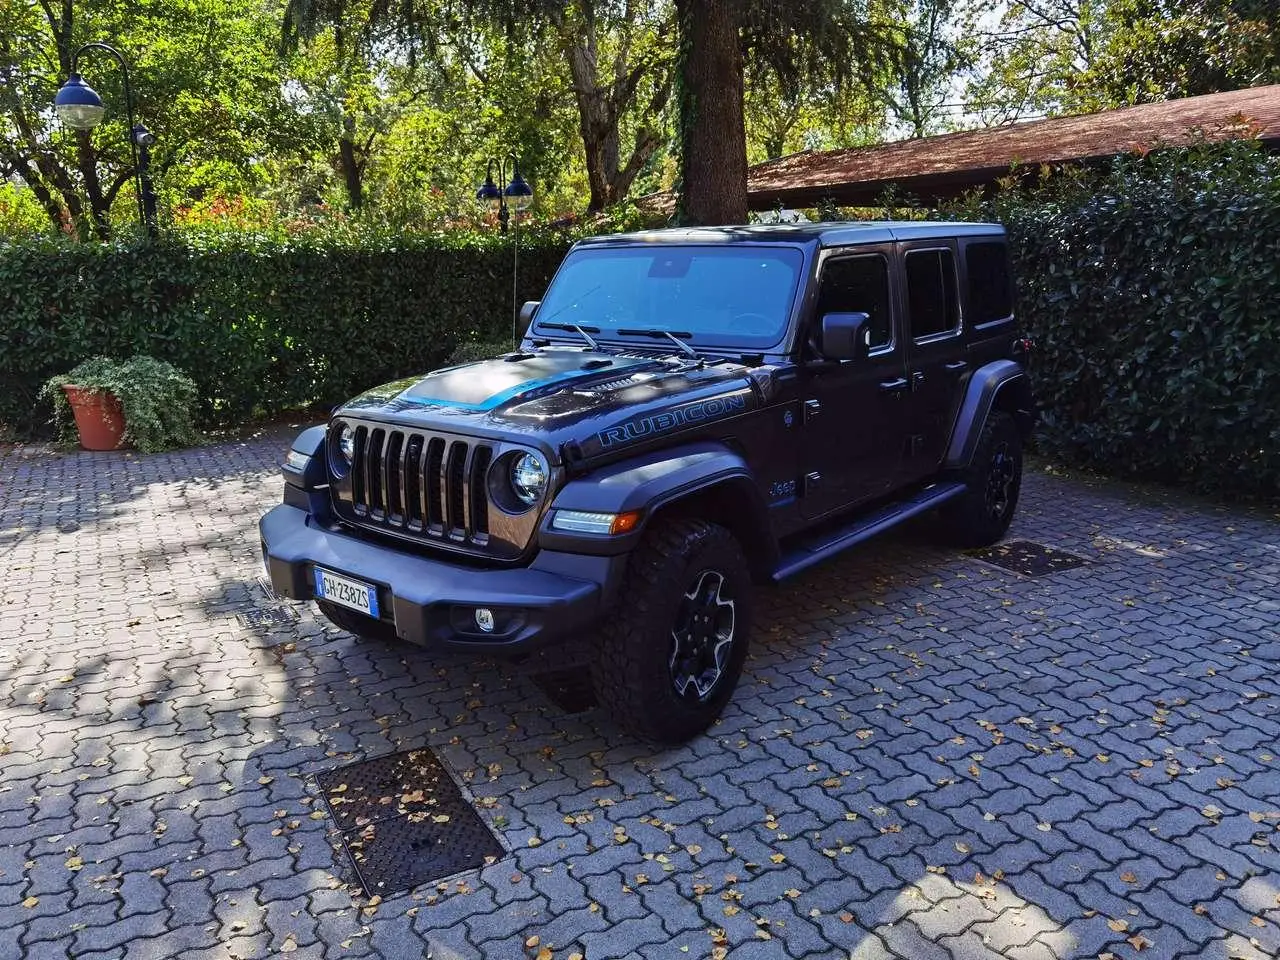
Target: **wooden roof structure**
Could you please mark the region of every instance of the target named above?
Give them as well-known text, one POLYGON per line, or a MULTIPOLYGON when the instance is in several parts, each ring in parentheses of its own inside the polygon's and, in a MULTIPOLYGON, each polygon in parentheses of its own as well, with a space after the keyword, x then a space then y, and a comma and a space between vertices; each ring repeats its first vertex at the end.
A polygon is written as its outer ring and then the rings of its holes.
POLYGON ((1210 140, 1255 136, 1270 148, 1280 148, 1280 84, 1111 110, 1086 115, 1052 118, 867 147, 827 151, 807 151, 752 166, 748 172, 749 207, 754 210, 811 207, 828 200, 843 206, 874 206, 890 186, 927 203, 952 198, 972 188, 991 185, 1017 165, 1092 163, 1121 154, 1189 143, 1197 130, 1210 140))

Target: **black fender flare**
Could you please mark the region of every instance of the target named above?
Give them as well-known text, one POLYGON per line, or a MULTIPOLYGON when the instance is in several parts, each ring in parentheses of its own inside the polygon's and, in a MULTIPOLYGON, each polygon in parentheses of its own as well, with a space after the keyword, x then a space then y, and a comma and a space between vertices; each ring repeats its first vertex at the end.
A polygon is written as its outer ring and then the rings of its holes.
POLYGON ((291 443, 291 450, 308 458, 304 469, 300 472, 293 469, 286 463, 282 468, 285 482, 309 491, 328 484, 325 443, 328 428, 324 425, 316 425, 303 430, 291 443))
POLYGON ((755 524, 765 524, 766 505, 745 459, 726 445, 708 440, 653 451, 609 464, 568 482, 558 493, 540 523, 539 543, 543 548, 578 553, 611 554, 627 552, 635 546, 653 514, 677 501, 722 485, 732 485, 735 494, 747 498, 752 516, 741 518, 755 524), (620 513, 643 510, 640 524, 630 533, 614 536, 553 530, 552 523, 556 510, 573 510, 596 513, 620 513))
POLYGON ((970 378, 953 428, 943 467, 950 470, 964 469, 969 466, 990 412, 998 406, 1012 412, 1025 439, 1030 432, 1035 420, 1035 404, 1029 379, 1024 366, 1012 360, 999 360, 987 364, 974 371, 970 378))

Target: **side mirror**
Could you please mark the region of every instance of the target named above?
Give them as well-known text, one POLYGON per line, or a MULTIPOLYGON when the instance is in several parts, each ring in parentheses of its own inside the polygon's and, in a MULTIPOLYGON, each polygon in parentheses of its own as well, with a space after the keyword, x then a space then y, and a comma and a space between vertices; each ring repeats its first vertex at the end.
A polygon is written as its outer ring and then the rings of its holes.
POLYGON ((518 314, 517 331, 517 340, 524 338, 533 320, 537 310, 540 305, 540 301, 527 301, 521 307, 518 314))
POLYGON ((859 360, 866 357, 870 351, 871 328, 869 315, 861 312, 838 312, 825 314, 822 318, 821 351, 823 357, 833 360, 859 360))

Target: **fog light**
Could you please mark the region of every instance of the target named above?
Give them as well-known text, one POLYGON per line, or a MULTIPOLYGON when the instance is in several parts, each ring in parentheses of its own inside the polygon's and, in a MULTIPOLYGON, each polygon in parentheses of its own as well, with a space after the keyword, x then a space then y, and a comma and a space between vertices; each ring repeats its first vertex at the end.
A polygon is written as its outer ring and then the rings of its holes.
POLYGON ((492 610, 485 608, 477 608, 474 615, 476 624, 479 629, 486 633, 492 633, 495 628, 495 618, 492 610))

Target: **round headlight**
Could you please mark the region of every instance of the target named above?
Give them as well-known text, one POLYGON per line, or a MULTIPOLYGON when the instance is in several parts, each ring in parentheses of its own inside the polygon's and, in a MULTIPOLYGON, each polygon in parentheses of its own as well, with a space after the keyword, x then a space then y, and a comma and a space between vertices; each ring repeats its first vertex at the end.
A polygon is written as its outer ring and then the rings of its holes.
POLYGON ((347 423, 339 423, 334 429, 333 439, 331 448, 333 452, 332 458, 335 470, 340 474, 344 474, 352 465, 355 452, 355 439, 354 432, 347 423))
POLYGON ((541 458, 533 454, 525 453, 513 462, 511 473, 511 481, 512 487, 517 496, 525 505, 532 506, 541 498, 548 484, 548 475, 546 467, 541 458))

